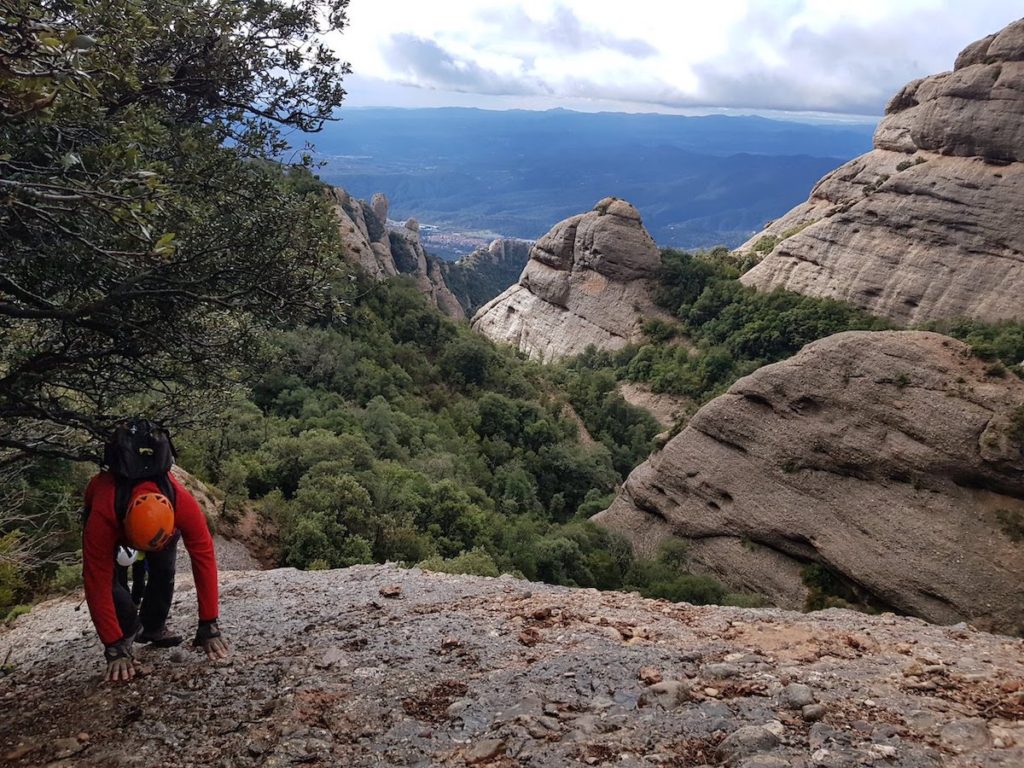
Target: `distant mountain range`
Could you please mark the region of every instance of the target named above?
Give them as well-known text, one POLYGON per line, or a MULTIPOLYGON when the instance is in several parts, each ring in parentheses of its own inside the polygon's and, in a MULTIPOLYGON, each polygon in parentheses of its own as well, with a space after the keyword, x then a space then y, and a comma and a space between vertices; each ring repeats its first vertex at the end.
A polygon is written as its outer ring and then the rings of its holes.
POLYGON ((324 165, 320 177, 366 199, 376 191, 388 194, 394 218, 416 217, 420 222, 455 231, 478 231, 535 240, 558 221, 612 194, 634 203, 657 242, 662 246, 703 247, 719 244, 734 246, 805 198, 808 188, 825 173, 871 148, 872 124, 811 124, 752 117, 713 116, 693 117, 641 114, 478 110, 457 108, 411 109, 376 108, 343 110, 342 119, 311 138, 324 165))

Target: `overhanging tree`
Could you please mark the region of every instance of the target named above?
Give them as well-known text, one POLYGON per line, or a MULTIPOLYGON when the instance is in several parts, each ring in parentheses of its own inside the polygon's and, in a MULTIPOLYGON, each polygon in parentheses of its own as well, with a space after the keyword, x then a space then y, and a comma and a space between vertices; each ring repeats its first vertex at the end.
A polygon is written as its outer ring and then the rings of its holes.
POLYGON ((345 97, 340 79, 350 70, 323 41, 326 33, 344 28, 347 0, 65 0, 0 0, 0 462, 33 453, 86 459, 114 420, 141 408, 173 421, 245 375, 257 359, 264 326, 333 309, 328 285, 337 272, 337 234, 321 198, 299 194, 265 158, 279 158, 288 148, 284 131, 317 132, 345 97))

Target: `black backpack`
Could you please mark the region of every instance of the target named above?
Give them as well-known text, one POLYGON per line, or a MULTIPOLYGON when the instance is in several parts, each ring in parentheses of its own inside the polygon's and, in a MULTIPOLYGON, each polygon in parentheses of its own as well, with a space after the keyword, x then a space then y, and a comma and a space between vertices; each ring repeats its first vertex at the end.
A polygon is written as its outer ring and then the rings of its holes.
POLYGON ((144 419, 133 419, 118 425, 104 447, 103 467, 114 475, 116 481, 115 510, 119 521, 124 521, 134 488, 141 481, 153 481, 174 507, 176 500, 175 490, 169 474, 175 458, 176 453, 168 431, 160 425, 144 419))

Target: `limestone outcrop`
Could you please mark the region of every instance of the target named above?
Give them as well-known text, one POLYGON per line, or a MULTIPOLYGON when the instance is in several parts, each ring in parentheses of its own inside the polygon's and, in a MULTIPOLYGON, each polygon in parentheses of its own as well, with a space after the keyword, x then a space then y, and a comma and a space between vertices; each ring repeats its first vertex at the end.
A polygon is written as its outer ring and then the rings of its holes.
POLYGON ((640 553, 651 554, 670 536, 688 541, 692 564, 737 588, 761 592, 782 607, 801 608, 809 592, 802 579, 809 563, 821 565, 870 603, 945 624, 968 620, 986 628, 1012 633, 1024 631, 1024 381, 973 356, 966 345, 937 333, 895 332, 847 332, 811 343, 789 360, 762 368, 737 382, 728 392, 697 411, 686 428, 630 475, 617 499, 595 521, 628 537, 640 553))
MULTIPOLYGON (((723 765, 732 768, 891 766, 897 768, 1007 768, 1024 764, 1024 641, 958 628, 927 626, 916 619, 833 610, 811 615, 667 603, 616 592, 575 590, 515 580, 442 575, 385 566, 359 566, 343 570, 299 572, 291 569, 221 575, 221 627, 232 647, 232 659, 214 663, 189 650, 136 647, 140 676, 122 685, 101 684, 102 648, 72 596, 45 604, 0 630, 0 758, 8 766, 283 766, 287 765, 388 766, 667 766, 723 765)), ((187 630, 194 620, 195 592, 182 583, 171 618, 187 630)))
POLYGON ((465 319, 465 314, 455 297, 446 285, 439 260, 426 254, 420 242, 418 224, 412 218, 402 227, 389 228, 387 223, 389 204, 387 197, 381 193, 374 194, 370 203, 354 198, 341 188, 332 188, 328 193, 339 221, 339 228, 346 257, 361 267, 379 281, 398 274, 408 274, 413 277, 420 291, 436 306, 449 316, 458 319, 465 319))
POLYGON ((650 298, 650 282, 660 264, 659 250, 644 227, 639 213, 629 202, 609 197, 599 202, 591 212, 574 216, 561 222, 534 244, 527 264, 518 283, 481 308, 473 318, 473 327, 495 341, 512 344, 535 359, 550 361, 581 353, 591 344, 601 349, 618 349, 639 338, 643 319, 657 312, 650 298))
POLYGON ((1024 19, 964 49, 952 71, 908 83, 890 102, 874 136, 875 150, 833 171, 813 188, 810 199, 782 217, 739 249, 771 252, 741 280, 763 291, 780 287, 806 294, 845 300, 906 326, 962 316, 993 322, 1024 319, 1024 220, 1020 215, 1020 203, 1024 198, 1024 19))

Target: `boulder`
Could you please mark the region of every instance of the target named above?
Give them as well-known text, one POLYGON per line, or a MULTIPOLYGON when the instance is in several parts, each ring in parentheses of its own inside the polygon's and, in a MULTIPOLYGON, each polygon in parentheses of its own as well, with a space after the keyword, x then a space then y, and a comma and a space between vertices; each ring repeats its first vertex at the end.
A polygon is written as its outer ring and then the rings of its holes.
POLYGON ((815 186, 808 201, 780 218, 741 247, 740 252, 775 247, 742 281, 763 291, 780 287, 814 296, 845 300, 905 326, 964 316, 990 322, 1024 319, 1024 221, 1018 213, 1024 194, 1024 19, 968 47, 958 57, 955 70, 911 82, 892 98, 874 136, 874 150, 831 173, 815 186))
POLYGON ((643 225, 638 211, 626 201, 606 197, 590 212, 565 219, 534 244, 519 282, 481 308, 473 319, 473 327, 496 341, 513 344, 532 357, 546 362, 581 353, 590 345, 603 349, 618 349, 639 338, 643 319, 658 313, 650 298, 651 281, 660 264, 659 250, 643 225))
POLYGON ((868 602, 945 624, 969 620, 982 627, 1007 632, 1024 631, 1024 381, 973 356, 966 345, 937 333, 895 332, 846 332, 812 343, 791 359, 760 369, 699 410, 686 428, 631 474, 617 498, 595 521, 629 538, 640 554, 653 554, 664 540, 675 537, 688 541, 691 564, 738 589, 760 592, 782 607, 801 608, 809 592, 802 579, 804 566, 820 563, 868 602))

